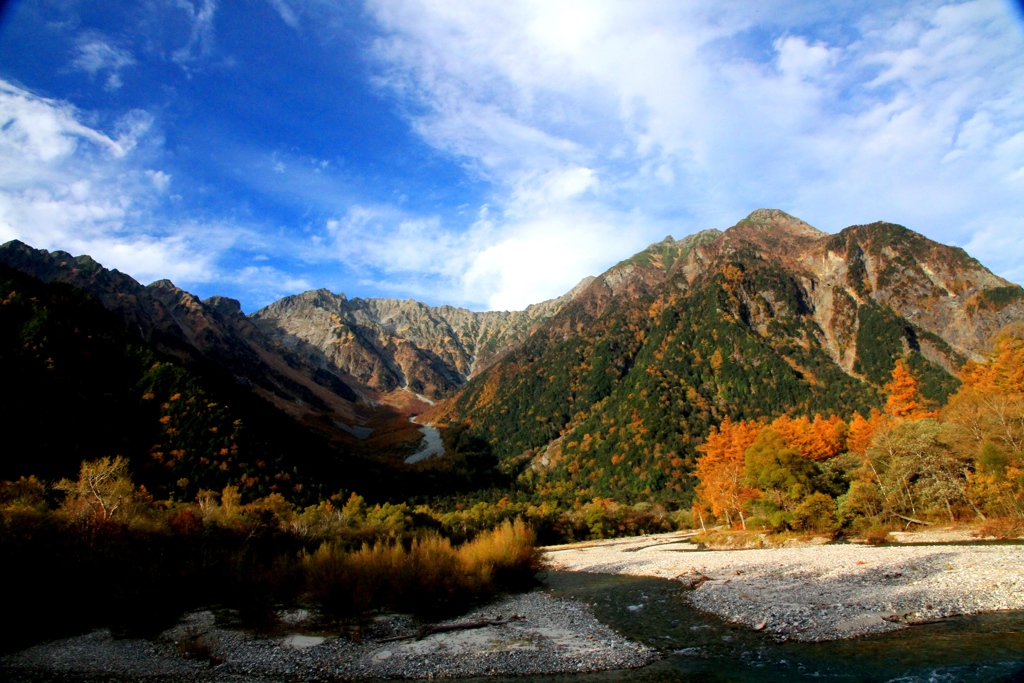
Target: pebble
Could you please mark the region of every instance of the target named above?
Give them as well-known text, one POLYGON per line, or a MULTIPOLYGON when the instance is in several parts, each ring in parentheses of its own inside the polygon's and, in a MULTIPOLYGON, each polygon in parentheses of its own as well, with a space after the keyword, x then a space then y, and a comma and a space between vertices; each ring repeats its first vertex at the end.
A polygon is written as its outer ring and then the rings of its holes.
MULTIPOLYGON (((547 559, 555 570, 638 575, 675 579, 693 588, 687 599, 698 608, 723 619, 772 634, 779 640, 827 641, 901 629, 916 623, 952 616, 1011 609, 1024 610, 1024 545, 926 545, 920 536, 903 535, 916 544, 881 547, 851 544, 837 544, 745 550, 685 552, 690 545, 673 533, 605 543, 597 542, 581 547, 548 547, 547 559)), ((948 542, 945 537, 932 543, 948 542)))
MULTIPOLYGON (((36 646, 0 659, 5 679, 15 683, 59 680, 67 676, 125 681, 163 679, 177 683, 234 682, 243 683, 408 678, 445 678, 490 675, 532 675, 587 672, 642 667, 658 658, 658 651, 627 640, 597 620, 587 605, 539 590, 511 596, 452 621, 457 622, 514 614, 525 618, 505 625, 431 635, 426 638, 383 642, 387 638, 415 633, 420 625, 407 615, 383 615, 372 621, 358 642, 337 635, 313 644, 302 635, 302 647, 295 647, 295 634, 270 638, 218 626, 211 611, 189 613, 180 624, 152 640, 114 639, 108 629, 36 646), (198 637, 208 646, 214 659, 207 661, 184 658, 175 642, 198 637)), ((287 622, 290 628, 302 626, 294 617, 287 622)))

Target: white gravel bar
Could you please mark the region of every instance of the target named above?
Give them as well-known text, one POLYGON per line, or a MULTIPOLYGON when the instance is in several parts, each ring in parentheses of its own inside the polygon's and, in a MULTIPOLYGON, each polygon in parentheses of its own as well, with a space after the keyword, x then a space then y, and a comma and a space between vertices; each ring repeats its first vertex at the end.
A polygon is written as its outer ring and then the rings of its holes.
POLYGON ((542 590, 513 595, 447 623, 517 616, 507 624, 447 632, 403 640, 388 640, 417 632, 419 625, 406 615, 383 615, 372 621, 358 639, 327 633, 303 632, 304 615, 285 619, 287 633, 269 637, 218 626, 211 611, 196 612, 154 640, 114 639, 107 629, 40 645, 0 659, 0 672, 16 683, 68 677, 117 681, 141 681, 153 678, 184 683, 255 683, 265 681, 328 681, 362 679, 447 678, 476 676, 572 673, 641 667, 659 657, 654 650, 627 640, 596 619, 588 606, 576 601, 557 598, 542 590), (203 661, 183 657, 181 643, 199 640, 211 655, 203 661))
POLYGON ((700 550, 679 533, 546 548, 546 559, 555 570, 658 577, 679 580, 695 588, 687 597, 698 608, 726 620, 775 634, 777 638, 811 641, 834 640, 897 629, 950 616, 1004 610, 1024 610, 1024 545, 927 545, 924 538, 900 538, 915 544, 876 547, 857 544, 836 544, 744 550, 700 550))

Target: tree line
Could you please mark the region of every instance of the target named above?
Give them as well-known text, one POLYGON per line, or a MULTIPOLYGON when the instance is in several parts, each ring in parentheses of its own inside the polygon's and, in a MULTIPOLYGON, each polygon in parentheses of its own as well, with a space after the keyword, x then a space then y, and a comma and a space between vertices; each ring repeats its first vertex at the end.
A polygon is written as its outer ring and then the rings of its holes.
POLYGON ((774 420, 726 420, 712 429, 699 448, 694 472, 697 482, 693 511, 697 518, 744 529, 834 532, 844 529, 854 532, 944 522, 976 521, 1001 534, 1016 533, 1024 522, 1024 337, 1018 332, 1002 335, 985 361, 965 363, 959 375, 960 386, 941 407, 923 398, 917 381, 904 361, 898 360, 885 387, 887 397, 884 409, 854 414, 850 419, 784 415, 774 420))

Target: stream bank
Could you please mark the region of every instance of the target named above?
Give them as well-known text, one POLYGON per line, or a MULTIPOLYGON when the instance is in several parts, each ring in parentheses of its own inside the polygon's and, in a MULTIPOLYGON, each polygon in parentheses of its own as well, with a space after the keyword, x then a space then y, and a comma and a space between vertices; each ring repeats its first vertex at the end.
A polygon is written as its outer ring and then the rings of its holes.
POLYGON ((2 674, 13 683, 252 683, 296 681, 380 680, 409 677, 461 677, 465 681, 496 683, 775 683, 798 681, 921 683, 1018 683, 1024 679, 1024 611, 1012 611, 953 618, 904 630, 830 642, 785 641, 721 619, 693 607, 686 598, 693 591, 675 580, 608 574, 548 572, 539 591, 511 598, 532 603, 539 613, 532 613, 520 603, 499 603, 477 613, 491 615, 511 607, 524 613, 534 634, 496 627, 410 641, 380 642, 390 634, 404 634, 416 626, 402 616, 380 620, 366 630, 359 641, 314 634, 289 646, 287 636, 262 637, 229 628, 217 633, 229 657, 217 665, 183 658, 172 640, 209 632, 212 625, 210 612, 193 613, 164 637, 153 640, 115 639, 105 630, 43 645, 4 660, 2 674))
POLYGON ((951 544, 947 542, 872 546, 857 544, 831 544, 747 550, 704 550, 677 533, 550 547, 546 555, 553 568, 563 571, 647 576, 677 580, 695 589, 686 598, 693 606, 735 624, 762 630, 780 640, 827 641, 898 630, 912 625, 957 616, 1024 609, 1024 543, 951 544))

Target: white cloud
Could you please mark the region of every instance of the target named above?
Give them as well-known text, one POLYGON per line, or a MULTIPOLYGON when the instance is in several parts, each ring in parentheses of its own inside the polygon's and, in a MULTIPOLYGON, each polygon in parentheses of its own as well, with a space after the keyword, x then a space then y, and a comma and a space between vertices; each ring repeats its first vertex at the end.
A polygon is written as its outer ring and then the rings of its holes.
MULTIPOLYGON (((585 267, 599 269, 669 231, 677 236, 706 227, 724 228, 758 206, 781 207, 828 231, 879 219, 897 221, 940 241, 970 245, 980 256, 995 233, 1019 233, 1024 212, 1024 137, 1024 37, 1009 6, 999 1, 885 3, 829 7, 780 1, 761 4, 754 14, 745 3, 707 2, 687 3, 514 0, 496 5, 409 0, 368 3, 383 32, 374 47, 381 86, 412 104, 410 122, 429 144, 459 159, 494 186, 493 217, 488 231, 471 238, 476 255, 449 263, 453 279, 494 306, 559 294, 563 285, 539 276, 547 248, 559 253, 557 270, 576 275, 585 267), (604 249, 560 249, 558 245, 579 244, 580 225, 620 226, 621 237, 598 230, 604 249), (843 15, 840 32, 829 12, 843 15)), ((1008 275, 1024 257, 1024 244, 1010 239, 1003 249, 986 251, 986 264, 1008 275)), ((448 231, 442 241, 464 239, 448 231)))
POLYGON ((242 288, 251 296, 259 300, 269 302, 285 296, 308 290, 313 287, 306 278, 287 273, 272 266, 247 266, 229 274, 220 281, 230 283, 242 288))
POLYGON ((267 0, 278 13, 283 21, 289 26, 294 29, 299 29, 299 23, 298 17, 294 9, 284 0, 267 0))
POLYGON ((8 162, 0 166, 0 177, 5 179, 22 171, 15 161, 23 157, 31 164, 54 162, 71 155, 81 143, 88 143, 105 149, 115 157, 123 156, 124 150, 117 142, 106 135, 79 123, 71 106, 55 101, 35 96, 4 81, 0 81, 0 118, 4 121, 0 138, 0 146, 8 162))
POLYGON ((386 290, 476 307, 482 304, 489 310, 516 310, 566 292, 587 275, 603 270, 607 264, 645 246, 644 231, 635 228, 641 217, 611 210, 593 201, 592 192, 600 186, 591 169, 572 167, 525 179, 498 214, 483 206, 468 229, 446 228, 438 217, 422 218, 411 216, 391 207, 352 207, 346 216, 328 221, 324 235, 315 237, 310 259, 333 258, 366 271, 366 282, 386 290), (377 273, 384 279, 373 279, 377 273))
POLYGON ((106 90, 116 90, 124 85, 120 73, 124 68, 134 65, 136 61, 132 54, 127 50, 111 45, 100 35, 93 33, 87 33, 79 38, 76 48, 76 55, 71 63, 72 67, 88 73, 94 76, 103 72, 108 73, 105 85, 106 90))
POLYGON ((524 221, 506 225, 496 241, 475 253, 471 263, 459 279, 464 299, 484 296, 488 310, 520 310, 527 306, 567 292, 587 275, 600 272, 609 264, 623 258, 623 247, 629 254, 647 245, 636 239, 636 230, 631 217, 622 215, 611 217, 604 211, 597 213, 581 212, 577 206, 570 211, 552 210, 524 221))
POLYGON ((805 38, 789 36, 775 41, 774 46, 777 55, 777 63, 780 70, 785 75, 797 78, 812 78, 823 73, 839 59, 839 49, 831 48, 821 43, 809 44, 805 38))
POLYGON ((156 189, 162 193, 168 189, 171 181, 171 176, 163 171, 155 170, 146 170, 145 173, 150 179, 156 189))
POLYGON ((152 124, 152 117, 144 112, 129 112, 116 123, 114 136, 81 123, 81 114, 67 103, 41 97, 0 80, 0 234, 0 242, 18 238, 34 247, 89 254, 105 265, 124 271, 143 282, 170 277, 180 285, 232 279, 233 274, 219 263, 228 249, 264 246, 252 232, 229 224, 183 221, 167 222, 156 210, 172 179, 168 173, 147 167, 149 159, 138 150, 152 124))
POLYGON ((188 42, 172 54, 172 60, 184 67, 189 63, 209 55, 213 46, 214 20, 217 7, 217 0, 176 0, 176 5, 186 16, 190 23, 190 34, 188 42))

